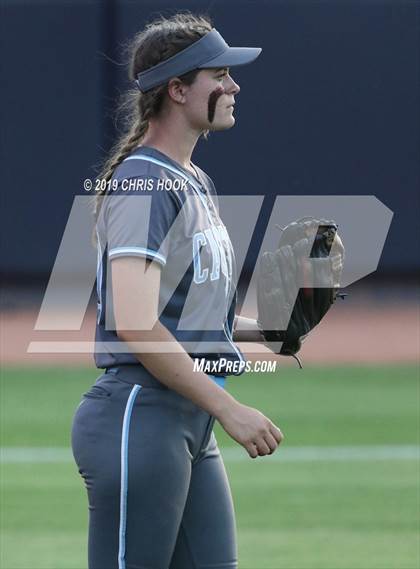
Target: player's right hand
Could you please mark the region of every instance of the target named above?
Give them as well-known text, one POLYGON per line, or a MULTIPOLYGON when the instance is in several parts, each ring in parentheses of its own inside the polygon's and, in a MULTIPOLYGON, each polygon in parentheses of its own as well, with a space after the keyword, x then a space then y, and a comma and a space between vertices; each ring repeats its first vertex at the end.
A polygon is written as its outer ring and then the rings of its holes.
POLYGON ((283 434, 280 429, 258 410, 247 406, 235 401, 223 415, 217 418, 225 430, 229 435, 246 449, 250 457, 254 458, 271 454, 275 451, 284 438, 283 434))

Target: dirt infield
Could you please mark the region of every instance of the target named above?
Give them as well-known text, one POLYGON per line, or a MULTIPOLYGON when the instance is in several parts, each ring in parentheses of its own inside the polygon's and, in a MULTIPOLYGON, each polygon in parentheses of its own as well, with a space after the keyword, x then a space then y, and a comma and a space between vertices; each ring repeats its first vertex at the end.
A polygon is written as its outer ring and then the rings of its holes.
MULTIPOLYGON (((331 310, 305 343, 300 353, 305 364, 326 364, 349 363, 353 364, 396 363, 412 363, 419 362, 419 309, 417 304, 412 302, 403 302, 370 306, 366 303, 356 306, 343 303, 331 310)), ((81 331, 35 331, 34 328, 38 313, 36 309, 5 311, 1 314, 1 354, 3 365, 93 365, 91 342, 94 338, 95 316, 93 311, 87 312, 81 331), (29 342, 62 342, 60 349, 75 351, 77 353, 28 353, 29 342), (74 342, 78 343, 75 349, 74 342)), ((249 359, 272 359, 271 353, 261 346, 239 344, 249 359)), ((296 365, 292 358, 279 358, 283 365, 296 365)))

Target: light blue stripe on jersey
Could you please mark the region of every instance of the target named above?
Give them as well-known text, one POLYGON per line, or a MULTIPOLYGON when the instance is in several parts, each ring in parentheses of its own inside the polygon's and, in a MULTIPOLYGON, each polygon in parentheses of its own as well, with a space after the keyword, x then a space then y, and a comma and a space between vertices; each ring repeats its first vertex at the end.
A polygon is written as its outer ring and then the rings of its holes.
POLYGON ((166 264, 166 260, 164 256, 152 250, 144 248, 138 247, 117 247, 119 248, 114 248, 109 251, 108 256, 109 258, 113 257, 122 256, 134 255, 143 256, 150 256, 154 258, 162 264, 164 265, 166 264))
MULTIPOLYGON (((191 185, 196 191, 206 211, 210 224, 214 227, 216 227, 209 210, 206 200, 198 186, 192 178, 173 166, 167 163, 149 156, 144 156, 134 155, 126 158, 125 161, 132 160, 141 160, 159 165, 164 168, 178 175, 190 183, 191 185)), ((232 331, 228 328, 226 331, 226 326, 224 326, 225 335, 229 343, 230 343, 241 362, 245 361, 240 352, 233 342, 232 331)))
POLYGON ((97 256, 97 293, 99 306, 98 307, 98 311, 97 322, 99 323, 101 318, 102 312, 102 305, 103 307, 102 298, 102 286, 103 274, 102 255, 103 257, 101 246, 98 230, 96 230, 97 242, 98 251, 97 256))
POLYGON ((121 476, 120 499, 120 515, 119 536, 118 569, 125 569, 126 565, 125 559, 126 547, 126 534, 127 512, 128 473, 128 451, 129 433, 132 410, 137 394, 140 390, 142 386, 135 384, 130 393, 126 406, 123 421, 121 447, 121 476))

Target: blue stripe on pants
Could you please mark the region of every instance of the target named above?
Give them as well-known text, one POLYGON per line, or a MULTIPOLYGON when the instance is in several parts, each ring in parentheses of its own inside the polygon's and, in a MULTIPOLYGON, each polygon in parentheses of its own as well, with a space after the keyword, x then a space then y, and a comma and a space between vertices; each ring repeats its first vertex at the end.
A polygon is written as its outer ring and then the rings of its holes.
POLYGON ((133 405, 136 397, 142 386, 135 384, 130 393, 126 406, 123 421, 121 447, 121 478, 120 501, 120 515, 119 538, 118 567, 120 569, 125 569, 126 524, 127 520, 127 503, 128 481, 128 447, 130 423, 133 405))

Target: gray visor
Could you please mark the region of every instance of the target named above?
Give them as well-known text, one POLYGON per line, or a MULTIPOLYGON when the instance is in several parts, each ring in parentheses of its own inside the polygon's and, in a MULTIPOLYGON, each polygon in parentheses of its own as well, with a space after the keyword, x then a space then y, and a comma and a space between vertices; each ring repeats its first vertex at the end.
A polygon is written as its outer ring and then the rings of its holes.
POLYGON ((153 88, 164 84, 174 77, 178 77, 186 73, 195 69, 227 67, 231 67, 250 63, 256 59, 261 52, 261 48, 239 47, 230 47, 224 40, 217 30, 213 28, 209 33, 180 52, 151 68, 138 74, 136 83, 141 92, 146 92, 153 88))

